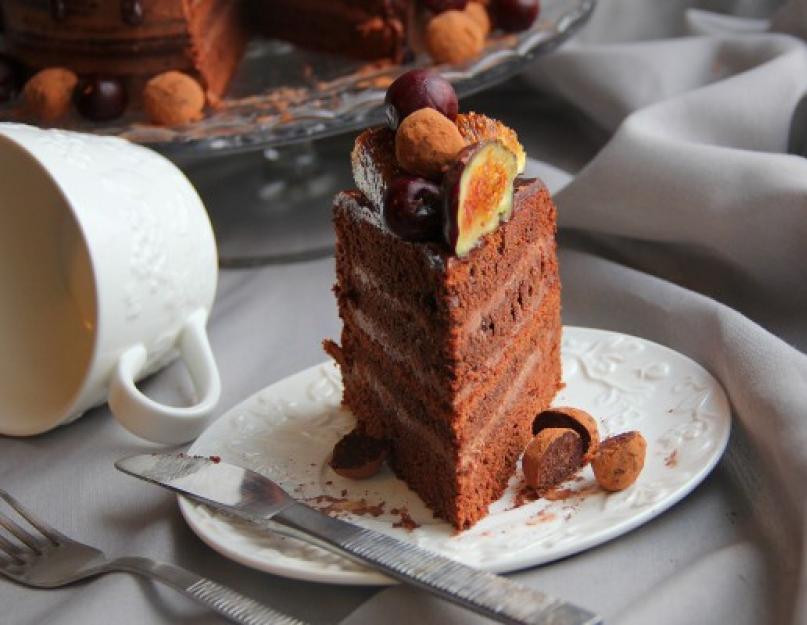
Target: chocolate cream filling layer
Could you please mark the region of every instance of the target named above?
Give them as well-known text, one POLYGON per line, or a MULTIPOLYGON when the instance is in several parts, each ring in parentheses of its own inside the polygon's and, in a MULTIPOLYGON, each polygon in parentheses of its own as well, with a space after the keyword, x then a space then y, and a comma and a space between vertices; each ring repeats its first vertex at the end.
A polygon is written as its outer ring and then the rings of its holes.
POLYGON ((472 444, 479 432, 487 426, 492 415, 497 413, 513 391, 513 381, 518 380, 536 356, 547 352, 560 321, 552 316, 551 311, 557 307, 557 291, 532 317, 531 326, 506 344, 512 348, 500 351, 501 366, 482 384, 468 384, 462 391, 464 396, 453 403, 453 397, 440 397, 439 387, 423 376, 419 368, 412 365, 412 360, 406 357, 402 350, 390 352, 390 341, 381 334, 371 337, 366 330, 355 326, 354 320, 346 317, 345 322, 348 329, 344 336, 344 347, 347 354, 360 351, 368 373, 374 377, 395 379, 396 387, 400 389, 394 405, 405 409, 409 417, 418 421, 453 448, 457 448, 472 444))
POLYGON ((509 420, 514 408, 521 398, 537 370, 553 355, 549 351, 552 345, 546 344, 543 349, 535 349, 521 366, 515 378, 509 380, 506 391, 490 412, 486 413, 484 422, 462 446, 458 448, 428 425, 412 414, 412 410, 401 401, 402 396, 393 392, 383 381, 385 376, 363 364, 352 369, 349 375, 356 376, 358 382, 378 397, 378 401, 393 415, 399 425, 411 430, 423 443, 429 445, 435 454, 450 461, 455 459, 461 469, 483 457, 486 444, 492 436, 496 436, 499 428, 509 420))

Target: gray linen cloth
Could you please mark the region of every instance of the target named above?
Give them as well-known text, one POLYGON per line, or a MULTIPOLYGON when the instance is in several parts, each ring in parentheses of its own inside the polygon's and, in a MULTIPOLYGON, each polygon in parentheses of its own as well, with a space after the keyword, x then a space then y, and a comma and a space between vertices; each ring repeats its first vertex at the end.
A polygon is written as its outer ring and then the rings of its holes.
MULTIPOLYGON (((804 528, 807 467, 807 252, 807 160, 787 151, 807 153, 807 46, 797 38, 807 36, 807 2, 794 2, 774 14, 773 28, 792 36, 767 33, 774 3, 751 2, 700 2, 700 8, 732 13, 733 18, 689 9, 693 3, 680 0, 602 0, 591 23, 578 40, 532 68, 522 84, 507 84, 463 105, 501 118, 517 129, 530 154, 543 161, 530 164, 558 192, 564 322, 620 330, 666 344, 697 359, 722 381, 730 395, 736 420, 729 451, 714 473, 688 498, 657 519, 619 539, 565 560, 513 575, 519 581, 595 609, 613 623, 807 623, 804 528), (570 103, 556 108, 554 97, 570 103)), ((382 590, 309 584, 250 571, 211 552, 186 528, 170 495, 114 472, 110 465, 120 456, 154 448, 123 431, 101 407, 72 425, 33 439, 0 439, 0 483, 63 530, 115 554, 134 553, 176 562, 315 623, 347 625, 484 622, 459 609, 404 588, 382 590)), ((273 381, 324 359, 318 341, 340 331, 332 296, 333 264, 328 259, 304 264, 223 272, 209 330, 223 378, 222 412, 273 381)), ((220 618, 169 591, 126 575, 113 575, 85 585, 57 591, 32 591, 0 580, 0 624, 78 624, 221 623, 220 618)), ((187 401, 192 392, 182 367, 173 366, 143 384, 149 394, 168 401, 187 401)))

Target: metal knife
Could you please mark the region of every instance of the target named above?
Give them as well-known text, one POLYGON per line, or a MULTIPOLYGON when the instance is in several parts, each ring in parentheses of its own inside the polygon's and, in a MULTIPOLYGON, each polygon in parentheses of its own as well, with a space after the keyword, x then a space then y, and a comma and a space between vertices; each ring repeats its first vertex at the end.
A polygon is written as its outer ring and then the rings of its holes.
POLYGON ((360 562, 402 582, 419 588, 497 621, 513 625, 595 625, 603 623, 601 617, 584 609, 494 574, 477 570, 416 546, 329 516, 296 501, 274 482, 256 472, 212 458, 190 456, 181 453, 139 455, 119 460, 115 465, 120 471, 159 485, 214 508, 287 536, 305 541, 360 562))

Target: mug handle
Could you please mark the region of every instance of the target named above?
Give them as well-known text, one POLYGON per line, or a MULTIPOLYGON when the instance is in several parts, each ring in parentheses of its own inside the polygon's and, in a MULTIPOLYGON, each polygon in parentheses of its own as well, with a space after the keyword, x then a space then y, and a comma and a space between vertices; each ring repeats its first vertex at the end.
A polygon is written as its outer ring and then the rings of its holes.
POLYGON ((206 330, 207 313, 201 308, 190 315, 177 340, 180 355, 187 367, 200 400, 195 405, 187 407, 175 407, 163 405, 145 396, 135 385, 135 381, 147 361, 147 350, 141 343, 129 348, 122 354, 112 375, 109 396, 109 405, 117 420, 128 430, 136 435, 153 442, 168 444, 180 444, 196 438, 205 428, 221 394, 220 376, 213 356, 206 330))

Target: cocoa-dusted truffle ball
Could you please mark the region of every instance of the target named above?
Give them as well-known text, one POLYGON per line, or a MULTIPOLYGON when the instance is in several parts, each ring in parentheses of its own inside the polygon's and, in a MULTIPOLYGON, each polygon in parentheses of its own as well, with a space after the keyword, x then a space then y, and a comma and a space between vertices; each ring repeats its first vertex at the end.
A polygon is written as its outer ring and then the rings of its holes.
POLYGON ((473 20, 482 32, 483 37, 487 37, 491 30, 491 20, 488 11, 483 4, 476 2, 470 2, 465 9, 465 13, 473 20))
POLYGON ((592 462, 592 467, 597 481, 602 488, 609 491, 620 491, 626 489, 635 482, 644 466, 646 451, 646 441, 639 431, 631 431, 607 439, 600 444, 599 449, 592 462))
POLYGON ((522 467, 527 484, 539 492, 552 487, 564 481, 573 475, 579 468, 582 455, 582 444, 580 435, 572 429, 564 428, 549 428, 541 431, 530 443, 525 450, 522 460, 522 467))
POLYGON ((28 80, 23 89, 24 108, 43 122, 52 122, 66 115, 70 108, 72 96, 78 81, 77 75, 69 69, 61 68, 48 68, 38 72, 28 80))
POLYGON ((423 108, 406 117, 398 128, 395 138, 395 153, 399 165, 408 172, 425 178, 438 179, 446 171, 457 155, 466 145, 455 124, 439 112, 431 108, 423 108))
POLYGON ((583 446, 582 464, 586 464, 593 458, 597 451, 600 439, 597 422, 590 414, 580 409, 569 407, 552 407, 542 412, 535 418, 532 428, 533 434, 537 434, 545 428, 556 428, 561 427, 574 429, 580 436, 583 446))
POLYGON ((143 94, 143 104, 150 121, 157 125, 171 126, 184 124, 201 119, 205 103, 205 94, 201 86, 195 79, 179 71, 168 71, 151 78, 146 84, 143 94))
POLYGON ((477 57, 484 46, 485 36, 482 30, 473 18, 465 11, 452 10, 441 13, 433 17, 427 24, 425 37, 427 50, 432 58, 436 63, 460 63, 477 57))

